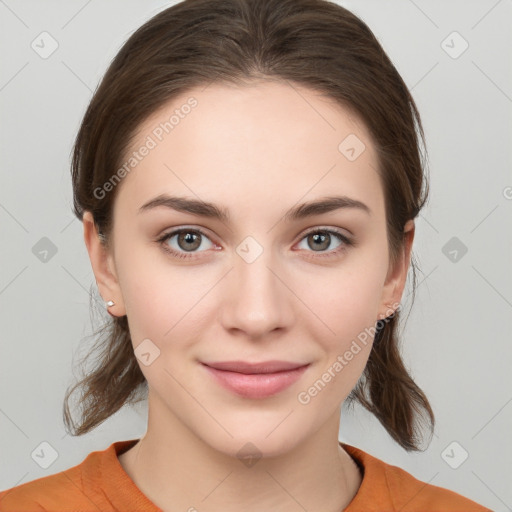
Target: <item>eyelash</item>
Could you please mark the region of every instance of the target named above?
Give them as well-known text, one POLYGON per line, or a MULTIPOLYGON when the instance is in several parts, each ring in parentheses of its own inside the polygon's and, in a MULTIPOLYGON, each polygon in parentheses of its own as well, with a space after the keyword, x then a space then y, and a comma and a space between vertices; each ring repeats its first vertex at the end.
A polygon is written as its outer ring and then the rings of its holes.
MULTIPOLYGON (((315 228, 305 233, 300 240, 301 241, 309 235, 318 234, 323 234, 327 233, 336 237, 343 243, 336 249, 329 251, 321 251, 313 257, 333 257, 345 251, 350 247, 355 245, 355 242, 337 230, 329 229, 315 228)), ((209 239, 208 235, 199 228, 180 228, 180 229, 172 231, 163 235, 156 241, 161 244, 164 250, 169 253, 174 257, 182 259, 195 259, 194 252, 186 253, 176 251, 170 248, 168 244, 165 243, 174 236, 185 232, 197 233, 209 239)), ((314 251, 306 251, 309 252, 316 252, 314 251)))

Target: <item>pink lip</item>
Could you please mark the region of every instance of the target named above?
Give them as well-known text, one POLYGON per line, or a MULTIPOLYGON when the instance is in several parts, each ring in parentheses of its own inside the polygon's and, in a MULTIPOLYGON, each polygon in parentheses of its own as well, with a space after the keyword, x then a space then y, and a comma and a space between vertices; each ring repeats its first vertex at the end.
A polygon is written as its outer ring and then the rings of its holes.
POLYGON ((290 386, 299 379, 309 365, 309 364, 287 362, 283 361, 270 361, 259 363, 249 363, 241 361, 230 361, 228 362, 222 362, 202 363, 205 368, 215 377, 219 384, 233 392, 245 397, 254 399, 267 397, 279 393, 290 386))

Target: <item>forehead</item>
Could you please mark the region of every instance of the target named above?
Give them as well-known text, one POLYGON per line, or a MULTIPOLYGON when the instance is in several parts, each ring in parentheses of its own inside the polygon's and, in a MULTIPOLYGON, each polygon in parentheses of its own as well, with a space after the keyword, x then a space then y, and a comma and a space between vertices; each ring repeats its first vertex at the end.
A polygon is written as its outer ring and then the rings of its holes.
POLYGON ((262 81, 243 86, 216 84, 192 89, 170 101, 151 115, 138 129, 124 161, 144 146, 151 147, 126 176, 122 188, 129 188, 132 207, 138 207, 148 199, 162 193, 180 194, 231 205, 238 202, 240 207, 261 204, 261 200, 289 204, 326 194, 341 193, 379 206, 383 199, 377 168, 376 153, 367 128, 349 109, 311 89, 289 82, 262 81))

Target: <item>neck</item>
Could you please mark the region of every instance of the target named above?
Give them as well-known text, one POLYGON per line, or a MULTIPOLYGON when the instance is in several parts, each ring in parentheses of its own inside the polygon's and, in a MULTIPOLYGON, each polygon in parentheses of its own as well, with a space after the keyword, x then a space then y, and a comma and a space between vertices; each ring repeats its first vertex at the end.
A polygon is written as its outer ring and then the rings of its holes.
POLYGON ((340 408, 326 423, 323 428, 288 452, 278 456, 255 459, 251 462, 218 451, 198 437, 175 417, 163 419, 151 414, 150 406, 147 433, 134 447, 119 456, 120 463, 139 489, 157 506, 165 512, 178 510, 216 512, 275 510, 285 512, 302 509, 323 512, 340 512, 351 502, 359 487, 362 479, 358 466, 339 444, 338 439, 340 408))

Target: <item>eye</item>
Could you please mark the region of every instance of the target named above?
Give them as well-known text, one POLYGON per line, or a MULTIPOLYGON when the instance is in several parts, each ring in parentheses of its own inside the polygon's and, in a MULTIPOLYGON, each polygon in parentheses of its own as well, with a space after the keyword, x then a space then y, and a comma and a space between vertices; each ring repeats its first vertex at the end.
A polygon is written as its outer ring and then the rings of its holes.
POLYGON ((156 241, 161 243, 164 249, 175 257, 187 259, 188 258, 194 258, 194 253, 204 251, 196 251, 201 247, 206 250, 215 246, 204 232, 197 228, 182 228, 165 234, 156 241), (208 241, 206 249, 205 249, 203 241, 208 241))
MULTIPOLYGON (((197 250, 202 247, 205 250, 213 248, 217 250, 221 248, 216 246, 203 231, 198 228, 182 228, 166 233, 156 241, 161 244, 164 250, 171 254, 174 257, 182 259, 190 259, 195 258, 195 253, 204 251, 197 250), (203 242, 207 241, 205 248, 203 242)), ((310 231, 301 239, 301 244, 304 240, 308 248, 313 249, 307 252, 317 253, 317 257, 332 257, 345 250, 350 246, 356 245, 352 240, 337 230, 329 229, 316 228, 310 231), (339 244, 333 248, 330 245, 337 240, 339 244), (331 250, 325 250, 331 247, 331 250)), ((301 250, 305 247, 299 247, 301 250)))
POLYGON ((326 257, 335 255, 347 249, 347 247, 354 245, 354 242, 346 236, 337 230, 317 228, 307 233, 301 241, 301 244, 304 240, 307 248, 312 248, 312 252, 321 253, 317 256, 326 257), (331 244, 337 240, 339 244, 333 248, 332 248, 331 244), (331 250, 326 251, 330 246, 331 250))

